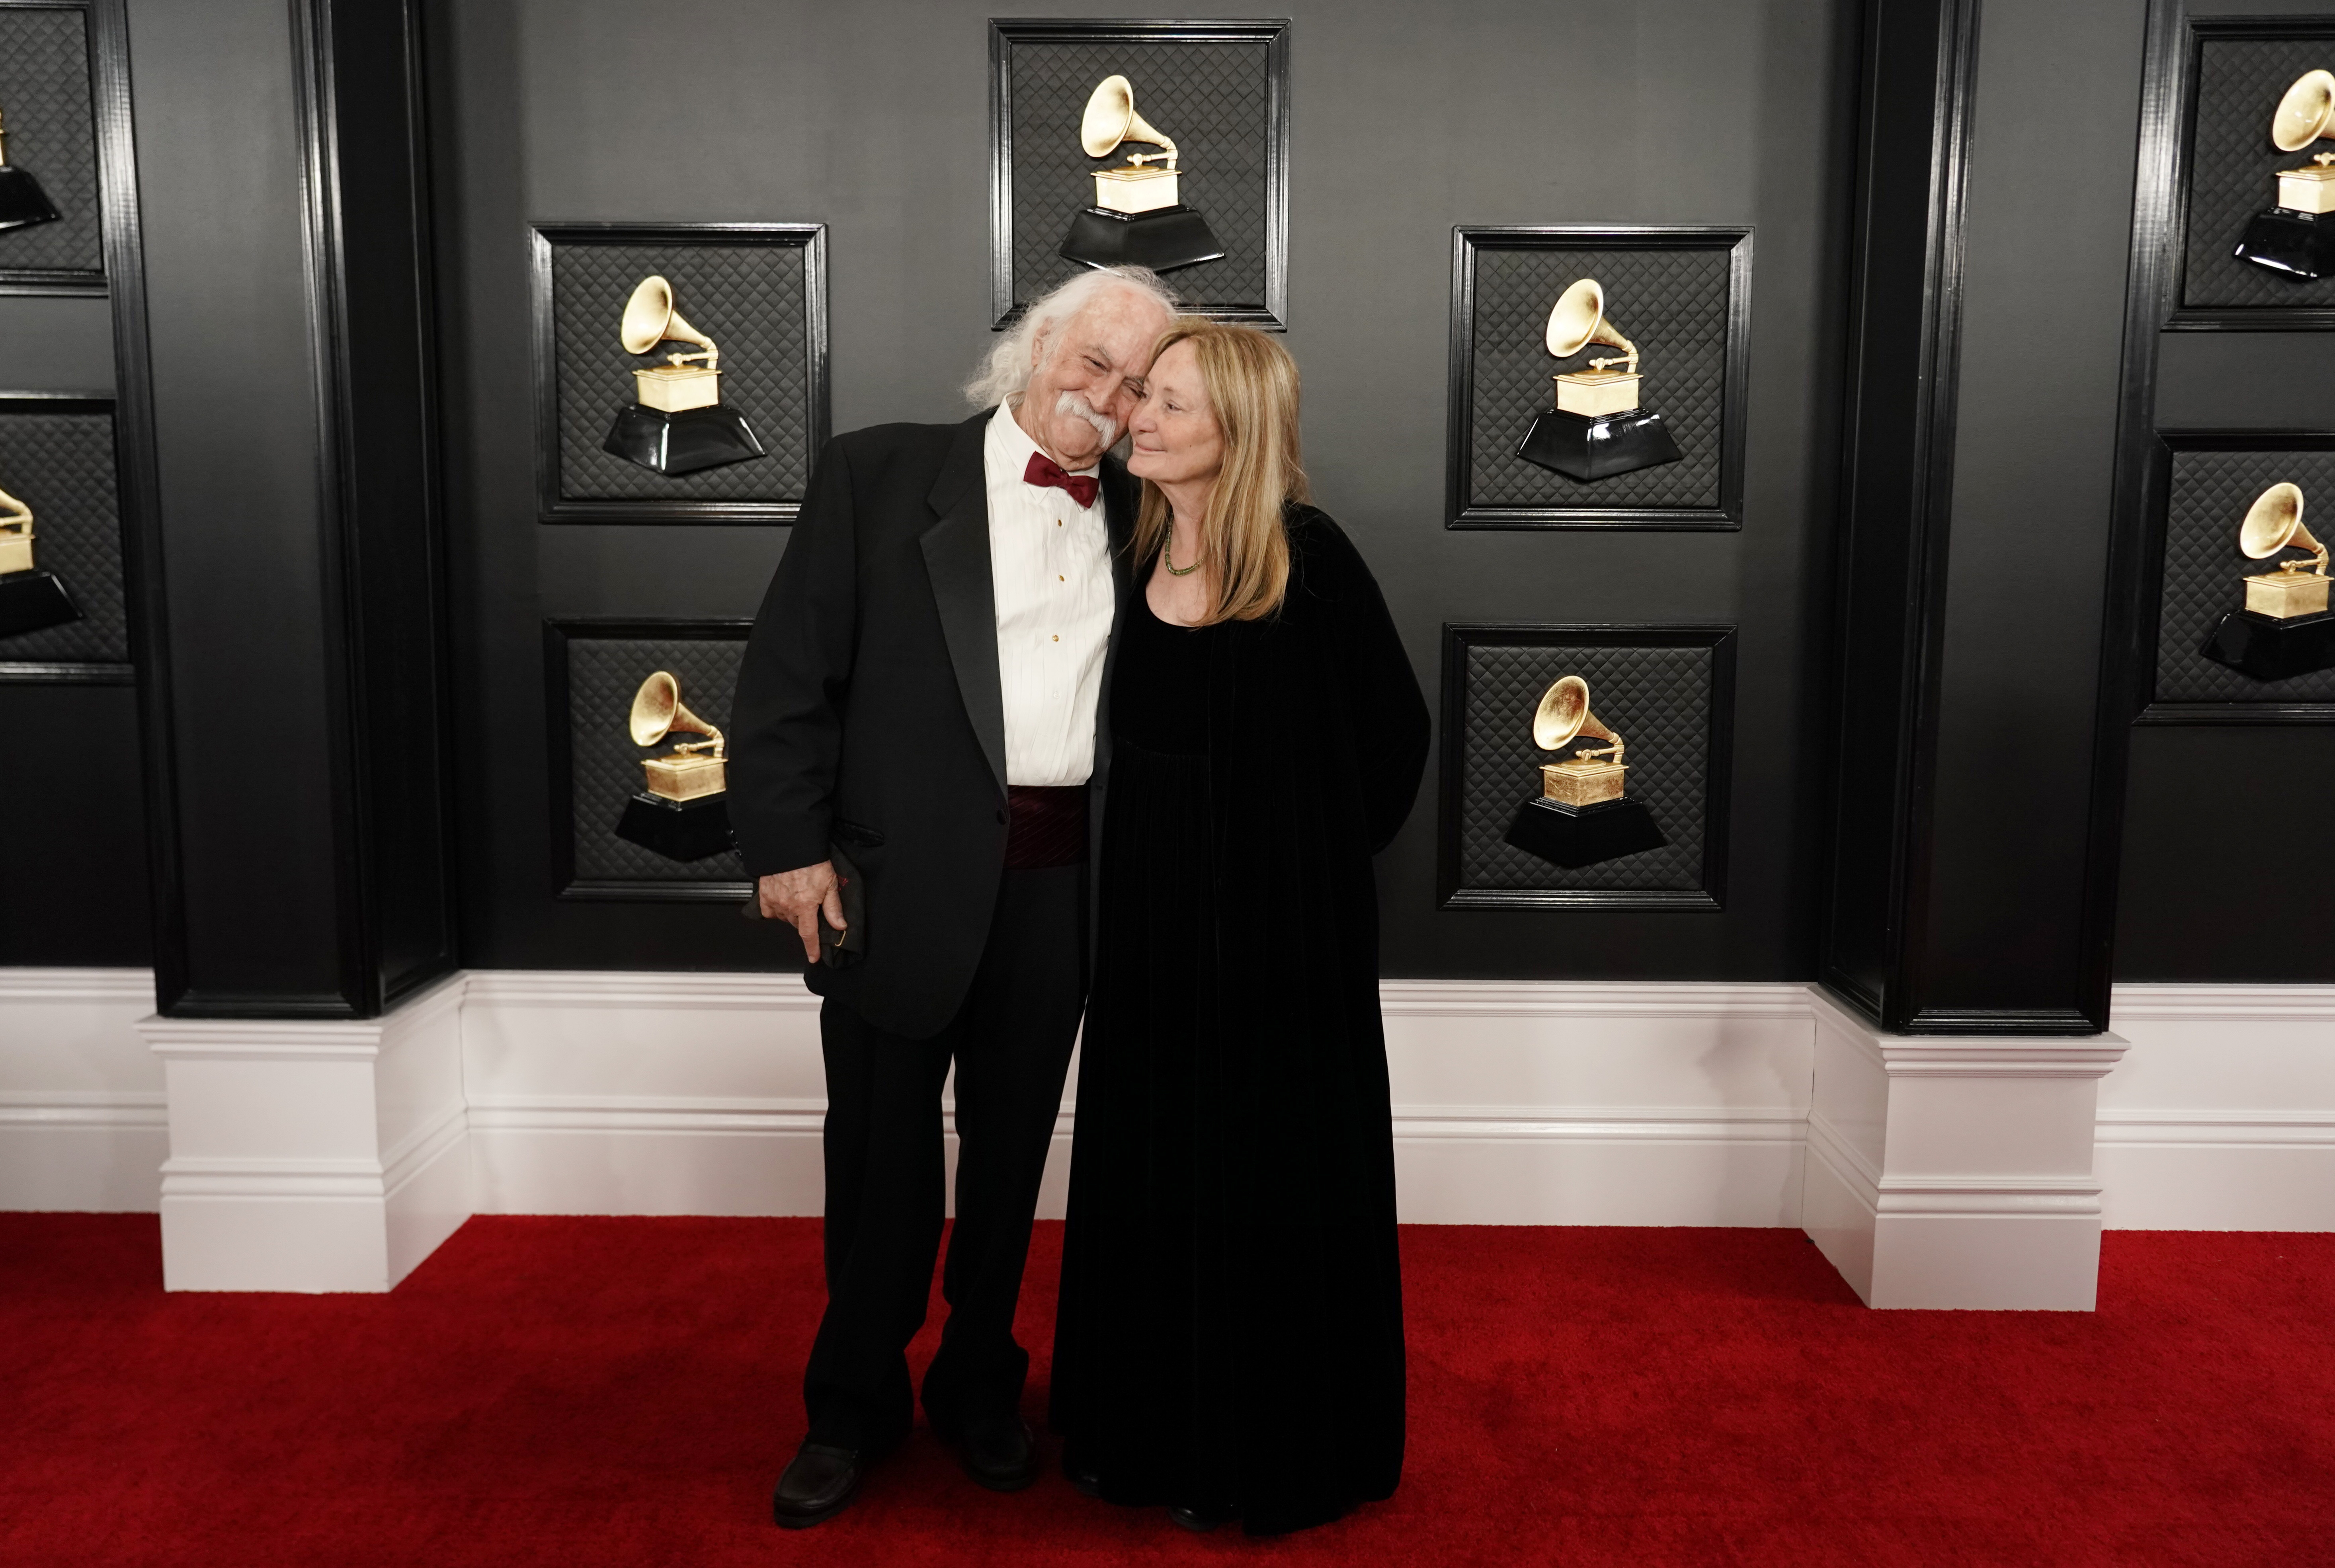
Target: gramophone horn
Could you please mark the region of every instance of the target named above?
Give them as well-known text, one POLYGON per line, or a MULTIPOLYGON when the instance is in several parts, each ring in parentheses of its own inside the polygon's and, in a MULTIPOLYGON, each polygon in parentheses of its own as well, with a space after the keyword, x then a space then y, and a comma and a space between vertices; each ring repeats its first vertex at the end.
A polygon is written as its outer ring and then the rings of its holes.
POLYGON ((2304 498, 2299 487, 2288 481, 2271 486, 2254 500, 2242 524, 2239 542, 2243 553, 2252 559, 2265 559, 2290 547, 2313 551, 2322 572, 2328 562, 2330 551, 2301 525, 2304 498))
POLYGON ((1105 79, 1090 95, 1082 118, 1081 144, 1089 157, 1107 157, 1126 140, 1151 143, 1162 150, 1158 155, 1130 155, 1130 161, 1141 162, 1161 158, 1173 169, 1177 155, 1177 145, 1135 112, 1130 82, 1123 75, 1114 74, 1105 79))
POLYGON ((647 676, 637 690, 629 713, 629 730, 634 744, 644 747, 658 744, 673 731, 706 735, 719 756, 724 738, 720 731, 690 711, 679 699, 677 681, 671 673, 660 671, 647 676))
POLYGON ((2335 136, 2335 74, 2320 68, 2305 73, 2286 91, 2274 113, 2271 134, 2274 145, 2283 152, 2300 151, 2322 137, 2335 136))
POLYGON ((30 535, 34 516, 24 503, 4 489, 0 489, 0 529, 18 530, 30 535))
POLYGON ((1603 318, 1604 301, 1601 285, 1593 278, 1581 278, 1568 286, 1550 312, 1545 331, 1546 346, 1552 356, 1562 359, 1574 355, 1594 342, 1623 349, 1629 371, 1635 372, 1639 356, 1635 345, 1603 318))
POLYGON ((1611 741, 1619 749, 1622 739, 1599 721, 1590 711, 1588 687, 1583 678, 1567 674, 1548 686, 1536 709, 1533 723, 1533 740, 1539 749, 1555 752, 1583 735, 1611 741))
MULTIPOLYGON (((693 326, 674 310, 672 287, 664 276, 653 275, 642 280, 630 295, 623 315, 619 336, 627 353, 643 354, 650 353, 661 343, 668 340, 695 344, 702 346, 708 369, 718 365, 718 351, 712 339, 693 326)), ((676 356, 675 362, 701 356, 676 356)))

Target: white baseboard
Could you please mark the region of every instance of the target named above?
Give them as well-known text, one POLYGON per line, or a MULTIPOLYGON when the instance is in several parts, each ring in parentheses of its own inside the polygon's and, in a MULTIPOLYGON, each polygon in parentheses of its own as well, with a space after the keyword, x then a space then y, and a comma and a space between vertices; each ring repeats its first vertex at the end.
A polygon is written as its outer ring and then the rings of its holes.
MULTIPOLYGON (((1392 981, 1383 983, 1402 1217, 1419 1223, 1797 1225, 1803 1221, 1814 1005, 1801 984, 1392 981)), ((817 1214, 821 1197, 819 1137, 824 1101, 814 999, 793 975, 476 971, 451 982, 459 1011, 461 1122, 420 1160, 390 1136, 366 1174, 387 1225, 377 1273, 400 1275, 465 1213, 817 1214)), ((2335 1230, 2335 986, 2139 986, 2117 989, 2116 1024, 2132 1048, 2101 1084, 2096 1174, 2107 1227, 2335 1230)), ((156 1210, 168 1149, 164 1070, 135 1027, 151 1011, 150 975, 132 970, 0 970, 0 1208, 156 1210)), ((228 1230, 249 1224, 251 1195, 218 1189, 254 1177, 280 1198, 328 1202, 331 1167, 218 1169, 172 1162, 180 1198, 210 1200, 228 1230)), ((1075 1101, 1074 1073, 1041 1212, 1060 1215, 1075 1101)), ((433 1088, 413 1091, 448 1128, 453 1105, 433 1088)))
POLYGON ((154 1010, 151 973, 143 970, 0 968, 0 1209, 151 1213, 160 1196, 160 1169, 168 1149, 163 1069, 137 1033, 137 1021, 154 1010))
POLYGON ((2335 1231, 2335 985, 2128 984, 2116 988, 2115 1024, 2132 1043, 2124 1064, 2102 1081, 2094 1160, 2107 1227, 2127 1229, 2335 1231))

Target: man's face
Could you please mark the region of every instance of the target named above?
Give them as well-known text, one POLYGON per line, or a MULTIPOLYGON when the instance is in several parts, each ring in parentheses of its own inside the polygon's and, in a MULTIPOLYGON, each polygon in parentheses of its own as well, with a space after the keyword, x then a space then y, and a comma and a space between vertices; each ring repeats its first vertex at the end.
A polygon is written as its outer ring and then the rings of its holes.
POLYGON ((1065 469, 1091 467, 1124 433, 1148 368, 1151 345, 1172 322, 1168 310, 1133 289, 1113 287, 1100 294, 1073 316, 1037 338, 1033 344, 1034 364, 1016 416, 1034 441, 1065 469))

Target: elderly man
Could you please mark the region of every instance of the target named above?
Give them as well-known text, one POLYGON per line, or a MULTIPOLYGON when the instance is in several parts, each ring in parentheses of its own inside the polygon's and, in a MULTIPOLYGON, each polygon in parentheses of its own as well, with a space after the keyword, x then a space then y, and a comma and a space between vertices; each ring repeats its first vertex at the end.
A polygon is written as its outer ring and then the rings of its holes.
POLYGON ((956 1217, 943 1278, 950 1317, 921 1390, 927 1416, 979 1484, 1014 1491, 1036 1478, 1036 1444, 1017 1411, 1029 1360, 1012 1332, 1034 1208, 1087 988, 1090 816, 1099 815, 1104 761, 1098 714, 1133 515, 1133 483, 1108 452, 1123 433, 1175 299, 1148 271, 1117 268, 1081 275, 1033 305, 965 390, 983 412, 958 425, 882 425, 836 438, 818 459, 805 504, 746 646, 731 729, 730 812, 764 915, 795 927, 817 992, 829 1104, 824 1130, 826 1312, 804 1375, 809 1433, 775 1489, 776 1522, 804 1528, 846 1507, 870 1466, 906 1436, 914 1414, 905 1348, 922 1324, 945 1211, 941 1089, 954 1062, 957 1135, 956 1217), (857 949, 822 957, 820 925, 845 927, 834 857, 838 850, 862 880, 857 949))

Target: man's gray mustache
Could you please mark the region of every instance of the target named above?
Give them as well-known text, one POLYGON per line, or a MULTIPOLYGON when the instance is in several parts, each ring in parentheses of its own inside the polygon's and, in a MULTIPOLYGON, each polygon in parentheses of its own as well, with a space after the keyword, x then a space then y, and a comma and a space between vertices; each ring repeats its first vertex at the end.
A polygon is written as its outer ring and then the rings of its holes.
POLYGON ((1056 412, 1079 417, 1093 427, 1105 445, 1109 446, 1118 440, 1119 433, 1119 426, 1108 416, 1095 410, 1080 393, 1065 389, 1058 396, 1056 412))

